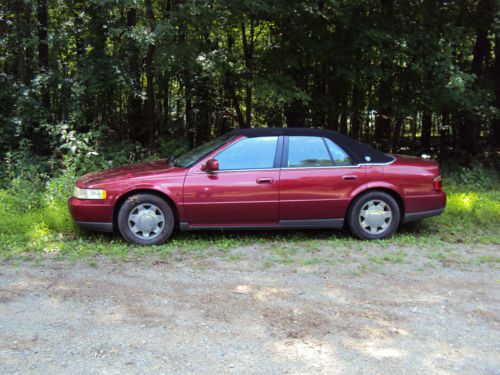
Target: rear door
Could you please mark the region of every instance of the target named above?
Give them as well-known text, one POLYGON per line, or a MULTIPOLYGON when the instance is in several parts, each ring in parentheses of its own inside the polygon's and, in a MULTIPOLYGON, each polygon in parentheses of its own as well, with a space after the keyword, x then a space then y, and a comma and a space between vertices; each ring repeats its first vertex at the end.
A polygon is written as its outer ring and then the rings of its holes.
POLYGON ((347 152, 342 149, 328 138, 313 136, 290 136, 285 138, 283 159, 280 177, 280 200, 279 205, 280 221, 303 221, 306 226, 308 220, 320 220, 344 218, 348 206, 353 192, 365 183, 365 168, 354 164, 347 152))
POLYGON ((187 218, 191 226, 240 226, 275 225, 278 221, 279 167, 282 150, 283 137, 272 136, 268 137, 242 138, 212 157, 219 161, 219 170, 211 173, 202 172, 201 165, 194 168, 187 174, 184 186, 184 206, 187 218))

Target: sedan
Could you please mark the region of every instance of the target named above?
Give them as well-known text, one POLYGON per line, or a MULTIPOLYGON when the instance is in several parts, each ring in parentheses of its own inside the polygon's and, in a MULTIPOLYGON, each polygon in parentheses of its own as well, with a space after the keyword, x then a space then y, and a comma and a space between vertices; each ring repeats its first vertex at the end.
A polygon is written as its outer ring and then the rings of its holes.
POLYGON ((77 180, 73 195, 69 201, 70 211, 77 224, 86 229, 120 233, 127 242, 143 245, 159 244, 170 238, 174 230, 318 228, 338 229, 345 226, 358 238, 368 240, 382 239, 393 235, 401 224, 440 214, 444 211, 446 202, 438 162, 411 156, 385 154, 335 131, 293 128, 237 129, 190 151, 181 157, 117 167, 85 175, 77 180))

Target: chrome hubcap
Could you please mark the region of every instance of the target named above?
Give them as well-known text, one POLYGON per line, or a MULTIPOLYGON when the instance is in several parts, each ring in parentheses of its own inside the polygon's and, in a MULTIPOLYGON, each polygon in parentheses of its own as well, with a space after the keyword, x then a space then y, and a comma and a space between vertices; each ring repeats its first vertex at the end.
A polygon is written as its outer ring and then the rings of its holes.
POLYGON ((380 200, 369 200, 362 208, 359 217, 359 222, 362 229, 366 232, 370 234, 379 234, 387 230, 391 223, 392 219, 392 211, 388 205, 384 202, 380 200))
POLYGON ((137 206, 131 211, 128 217, 128 226, 133 235, 139 239, 148 240, 155 238, 160 235, 165 223, 165 218, 163 212, 154 204, 145 203, 137 206))

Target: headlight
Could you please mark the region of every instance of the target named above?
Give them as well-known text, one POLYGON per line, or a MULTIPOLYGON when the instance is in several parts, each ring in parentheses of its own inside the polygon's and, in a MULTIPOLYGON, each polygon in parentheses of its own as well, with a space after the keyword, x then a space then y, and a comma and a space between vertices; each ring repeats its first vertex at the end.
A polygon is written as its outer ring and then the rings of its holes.
POLYGON ((97 189, 82 189, 75 186, 73 196, 79 199, 84 199, 97 200, 106 199, 106 192, 105 190, 97 189))

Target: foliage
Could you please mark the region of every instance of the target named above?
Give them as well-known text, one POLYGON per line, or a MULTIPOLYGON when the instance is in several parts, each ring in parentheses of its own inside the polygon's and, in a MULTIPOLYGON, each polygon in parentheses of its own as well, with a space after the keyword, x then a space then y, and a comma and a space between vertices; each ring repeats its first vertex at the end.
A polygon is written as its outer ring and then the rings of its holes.
POLYGON ((470 166, 467 167, 459 164, 450 162, 444 163, 442 167, 446 170, 449 177, 452 183, 449 189, 454 191, 458 185, 463 189, 465 188, 471 191, 477 191, 484 192, 499 190, 500 184, 500 172, 494 166, 490 165, 486 166, 477 160, 472 162, 470 166))
MULTIPOLYGON (((498 147, 500 93, 498 15, 498 3, 493 0, 450 2, 427 0, 422 2, 357 0, 343 2, 312 0, 303 1, 223 0, 112 1, 14 0, 0 4, 0 157, 4 159, 30 141, 32 165, 37 158, 49 165, 40 167, 53 176, 61 166, 81 172, 106 166, 113 162, 121 163, 189 148, 235 127, 266 126, 300 126, 336 129, 377 145, 385 150, 399 151, 406 147, 413 153, 430 152, 444 158, 457 153, 477 154, 487 145, 498 147)), ((5 187, 5 169, 0 170, 5 187)))

